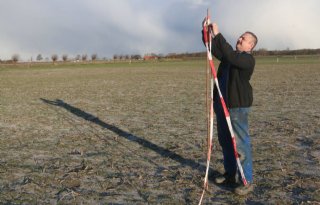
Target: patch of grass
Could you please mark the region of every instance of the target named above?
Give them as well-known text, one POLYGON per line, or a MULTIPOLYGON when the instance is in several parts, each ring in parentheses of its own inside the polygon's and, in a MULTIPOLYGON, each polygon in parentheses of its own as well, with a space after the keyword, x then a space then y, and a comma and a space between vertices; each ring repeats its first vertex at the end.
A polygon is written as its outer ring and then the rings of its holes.
MULTIPOLYGON (((109 63, 99 64, 40 65, 28 67, 0 67, 1 96, 0 101, 0 153, 2 157, 0 161, 0 203, 7 203, 119 203, 158 203, 197 204, 200 196, 204 174, 206 153, 205 72, 206 61, 197 60, 187 61, 138 62, 109 63)), ((283 63, 275 63, 273 58, 258 58, 252 81, 254 92, 254 102, 250 116, 250 130, 252 138, 254 161, 254 176, 257 187, 254 193, 245 198, 236 197, 229 191, 215 185, 210 181, 209 190, 204 199, 205 203, 280 203, 301 203, 318 200, 318 195, 311 192, 320 188, 318 159, 315 150, 319 149, 320 99, 319 86, 320 72, 318 59, 294 59, 283 57, 283 63), (311 179, 314 183, 309 186, 303 181, 310 183, 311 179)), ((216 172, 223 171, 221 151, 218 144, 215 132, 211 169, 216 172)))

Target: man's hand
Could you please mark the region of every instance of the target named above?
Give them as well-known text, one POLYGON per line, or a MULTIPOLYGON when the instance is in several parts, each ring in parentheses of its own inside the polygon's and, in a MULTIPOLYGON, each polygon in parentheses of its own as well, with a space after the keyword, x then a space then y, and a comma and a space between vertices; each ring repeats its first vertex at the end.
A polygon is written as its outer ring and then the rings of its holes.
POLYGON ((219 34, 219 29, 217 24, 216 23, 212 23, 214 24, 210 24, 212 25, 213 35, 215 36, 219 34))
POLYGON ((209 18, 208 20, 207 17, 205 17, 202 23, 202 26, 209 26, 207 27, 211 26, 211 22, 209 18))
POLYGON ((202 26, 207 26, 211 29, 212 29, 213 34, 215 37, 218 33, 219 35, 219 30, 218 25, 214 22, 215 23, 211 23, 210 19, 204 18, 203 23, 202 21, 202 26))

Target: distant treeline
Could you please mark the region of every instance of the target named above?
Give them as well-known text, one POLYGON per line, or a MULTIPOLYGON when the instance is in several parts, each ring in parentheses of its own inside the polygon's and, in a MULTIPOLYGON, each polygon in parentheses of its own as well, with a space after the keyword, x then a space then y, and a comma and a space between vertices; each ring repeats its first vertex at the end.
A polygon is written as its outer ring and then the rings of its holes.
POLYGON ((254 55, 259 56, 273 56, 290 55, 319 55, 320 53, 320 49, 307 49, 289 50, 290 49, 284 50, 270 50, 270 51, 266 49, 262 48, 261 49, 255 50, 253 53, 254 55))
MULTIPOLYGON (((253 51, 253 55, 258 56, 273 56, 292 55, 320 55, 320 49, 307 49, 289 50, 290 49, 284 50, 269 50, 262 48, 261 49, 255 50, 253 51)), ((184 53, 176 54, 174 53, 166 55, 165 58, 189 58, 202 57, 206 57, 206 52, 198 52, 194 53, 184 53)))
MULTIPOLYGON (((102 58, 98 59, 97 54, 92 54, 90 59, 87 54, 79 55, 73 58, 69 58, 67 54, 63 54, 60 58, 57 54, 53 54, 51 57, 51 61, 55 63, 60 60, 60 62, 84 62, 107 61, 114 60, 112 61, 143 60, 148 60, 171 59, 179 59, 206 58, 206 52, 194 52, 190 53, 186 52, 187 53, 169 53, 165 55, 163 54, 157 54, 153 53, 142 56, 140 54, 130 55, 114 55, 112 59, 102 58)), ((284 50, 268 50, 264 48, 262 48, 253 51, 253 55, 258 56, 282 56, 287 55, 285 56, 292 55, 320 55, 320 49, 304 49, 292 50, 288 49, 284 50)), ((0 64, 16 64, 19 60, 19 54, 14 54, 10 60, 0 60, 0 64)), ((32 60, 32 57, 29 62, 49 62, 50 60, 47 56, 44 61, 42 55, 40 54, 36 57, 36 61, 32 60)))

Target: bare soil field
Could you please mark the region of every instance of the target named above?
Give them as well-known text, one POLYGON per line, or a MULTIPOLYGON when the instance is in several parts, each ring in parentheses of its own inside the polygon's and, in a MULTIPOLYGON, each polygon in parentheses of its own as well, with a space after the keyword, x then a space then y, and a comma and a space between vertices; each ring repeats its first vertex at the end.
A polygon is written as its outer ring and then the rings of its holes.
MULTIPOLYGON (((207 140, 205 98, 205 61, 195 61, 103 64, 89 65, 52 65, 33 67, 0 67, 0 204, 197 204, 202 191, 207 149, 207 140)), ((211 182, 202 204, 320 204, 320 58, 310 60, 282 59, 277 63, 274 59, 258 59, 252 82, 254 90, 254 102, 250 118, 250 129, 253 147, 255 191, 244 197, 238 197, 228 190, 211 182)), ((214 145, 210 173, 223 172, 221 150, 214 132, 214 145)))

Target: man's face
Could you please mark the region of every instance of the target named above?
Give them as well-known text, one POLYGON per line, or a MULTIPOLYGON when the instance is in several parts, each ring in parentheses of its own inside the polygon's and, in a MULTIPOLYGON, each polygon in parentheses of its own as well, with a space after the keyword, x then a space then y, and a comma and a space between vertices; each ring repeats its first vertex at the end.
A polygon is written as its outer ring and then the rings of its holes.
POLYGON ((252 49, 254 45, 253 40, 254 40, 250 33, 245 33, 241 35, 238 40, 236 46, 236 50, 240 52, 250 52, 252 49))

